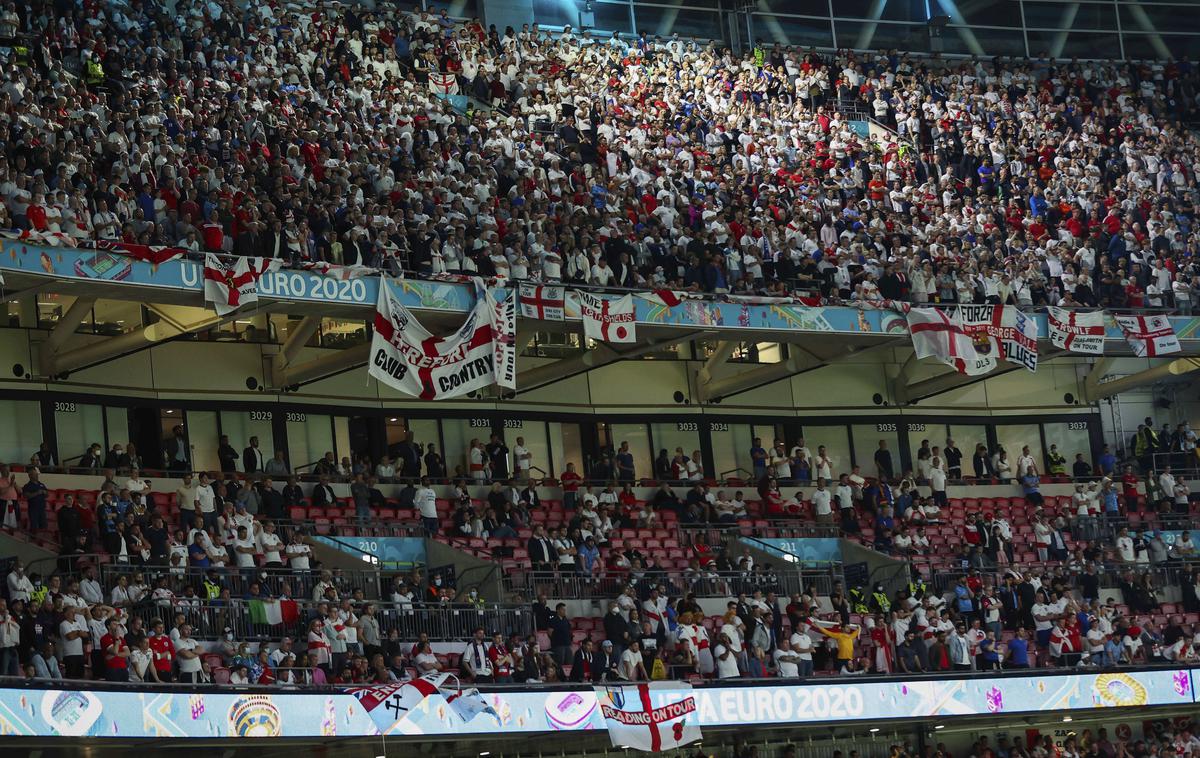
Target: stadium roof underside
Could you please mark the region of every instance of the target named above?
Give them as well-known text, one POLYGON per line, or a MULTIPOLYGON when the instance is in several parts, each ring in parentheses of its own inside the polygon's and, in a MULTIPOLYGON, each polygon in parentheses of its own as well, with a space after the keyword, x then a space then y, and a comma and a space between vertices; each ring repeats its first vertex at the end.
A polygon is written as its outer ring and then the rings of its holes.
MULTIPOLYGON (((159 344, 214 329, 236 318, 276 314, 299 320, 273 358, 269 373, 271 390, 307 383, 365 365, 369 352, 367 343, 299 355, 325 318, 370 322, 383 280, 375 275, 347 280, 306 271, 282 270, 265 274, 259 284, 258 301, 222 318, 204 304, 202 266, 188 260, 172 260, 158 265, 93 251, 4 244, 0 265, 7 301, 29 302, 50 294, 75 298, 40 345, 35 368, 39 378, 52 379, 159 344), (75 331, 98 300, 138 303, 149 311, 139 326, 112 337, 78 336, 75 331)), ((641 357, 701 339, 713 352, 678 351, 677 356, 705 361, 693 371, 698 402, 717 401, 788 377, 842 361, 891 361, 903 365, 896 382, 901 402, 913 402, 1020 368, 1009 362, 982 376, 965 376, 935 361, 913 359, 905 315, 884 307, 818 306, 772 301, 722 301, 705 296, 669 306, 636 296, 637 344, 613 345, 579 339, 557 359, 524 360, 519 367, 517 393, 539 388, 617 361, 641 357), (779 346, 775 361, 748 365, 744 358, 749 347, 764 344, 779 346)), ((1183 348, 1168 364, 1145 363, 1145 370, 1121 371, 1115 384, 1104 360, 1092 370, 1088 402, 1147 384, 1185 380, 1199 365, 1189 357, 1200 355, 1200 318, 1176 316, 1170 320, 1183 348)), ((431 333, 451 334, 474 302, 474 289, 464 281, 387 280, 392 293, 431 333)), ((538 336, 582 332, 582 321, 569 293, 564 321, 518 319, 517 342, 524 349, 538 336)), ((1119 329, 1110 324, 1105 335, 1104 358, 1133 356, 1119 329)), ((1069 355, 1049 342, 1045 314, 1037 314, 1040 362, 1069 355)))

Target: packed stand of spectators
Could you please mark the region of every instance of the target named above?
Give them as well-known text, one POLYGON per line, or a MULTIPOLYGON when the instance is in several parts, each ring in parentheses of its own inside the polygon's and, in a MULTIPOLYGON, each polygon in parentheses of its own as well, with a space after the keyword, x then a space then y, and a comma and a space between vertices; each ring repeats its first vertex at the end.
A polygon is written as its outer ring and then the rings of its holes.
POLYGON ((1 116, 7 135, 0 164, 0 228, 303 261, 316 260, 436 274, 451 272, 617 286, 783 295, 799 291, 837 299, 1168 307, 1190 312, 1198 297, 1195 264, 1198 143, 1179 121, 1196 115, 1199 71, 1191 62, 930 61, 894 51, 827 54, 774 44, 740 54, 679 39, 599 39, 584 33, 489 28, 440 15, 319 3, 304 6, 182 0, 169 11, 157 2, 68 4, 31 0, 5 15, 17 40, 4 67, 1 116), (860 109, 897 130, 897 140, 876 147, 859 138, 842 113, 860 109), (455 87, 473 98, 462 112, 431 91, 455 87))

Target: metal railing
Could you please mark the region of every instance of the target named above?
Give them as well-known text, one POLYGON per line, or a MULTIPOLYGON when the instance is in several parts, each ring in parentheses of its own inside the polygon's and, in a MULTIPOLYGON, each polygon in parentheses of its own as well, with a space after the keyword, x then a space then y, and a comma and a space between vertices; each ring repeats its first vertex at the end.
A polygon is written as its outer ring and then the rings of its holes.
MULTIPOLYGON (((477 628, 483 628, 489 635, 495 631, 526 636, 534 632, 531 607, 526 605, 492 604, 477 606, 450 603, 431 606, 407 606, 376 601, 376 618, 379 624, 381 639, 386 639, 394 629, 402 640, 416 639, 423 632, 432 641, 461 641, 470 637, 477 628)), ((181 614, 184 621, 193 627, 192 636, 199 638, 220 638, 229 630, 237 641, 273 641, 285 636, 306 640, 309 622, 318 617, 317 608, 319 604, 308 600, 297 601, 299 616, 295 621, 279 624, 255 623, 251 616, 251 600, 234 599, 227 603, 178 601, 173 605, 162 605, 151 602, 139 604, 127 609, 131 618, 140 618, 149 630, 152 619, 161 619, 169 626, 173 625, 175 614, 181 614)))
POLYGON ((506 592, 530 598, 542 593, 558 599, 612 599, 630 584, 651 587, 663 585, 669 597, 681 597, 692 592, 699 598, 731 598, 743 593, 750 595, 756 591, 773 592, 784 598, 799 593, 829 595, 835 581, 841 581, 831 570, 798 571, 784 570, 764 576, 748 572, 719 572, 710 570, 654 572, 637 575, 628 573, 612 572, 592 576, 574 573, 569 569, 562 571, 508 571, 504 578, 506 592))
MULTIPOLYGON (((247 596, 252 584, 257 582, 265 591, 290 597, 313 598, 314 589, 322 580, 321 571, 302 571, 294 569, 261 568, 249 571, 231 567, 217 570, 217 579, 235 597, 247 596)), ((104 563, 99 566, 99 579, 103 586, 110 588, 116 585, 118 577, 123 576, 130 578, 141 573, 153 592, 155 582, 162 576, 168 577, 171 590, 180 596, 186 586, 201 588, 210 569, 194 567, 168 569, 162 566, 140 566, 121 563, 104 563)), ((382 597, 382 590, 391 586, 391 577, 409 573, 405 571, 331 569, 333 584, 341 594, 348 594, 357 589, 362 589, 367 599, 375 600, 382 597)))

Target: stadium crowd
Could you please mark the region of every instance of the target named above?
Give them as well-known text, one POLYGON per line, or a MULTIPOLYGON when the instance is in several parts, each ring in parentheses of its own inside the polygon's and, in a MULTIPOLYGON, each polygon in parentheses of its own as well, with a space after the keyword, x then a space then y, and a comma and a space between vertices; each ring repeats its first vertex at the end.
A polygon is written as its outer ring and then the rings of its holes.
MULTIPOLYGON (((282 488, 264 471, 269 459, 252 443, 240 454, 223 438, 219 457, 230 471, 182 475, 174 492, 156 492, 136 468, 104 471, 94 494, 65 490, 54 507, 63 560, 50 576, 27 575, 19 561, 7 575, 0 615, 0 673, 7 675, 203 680, 296 683, 388 681, 451 668, 476 681, 556 681, 603 678, 794 676, 1091 665, 1195 660, 1200 652, 1200 556, 1189 532, 1187 485, 1164 468, 1143 498, 1129 466, 1116 496, 1117 460, 1106 451, 1076 472, 1075 494, 1051 508, 1039 494, 1038 481, 1065 473, 1066 458, 1051 447, 1047 473, 1025 448, 1004 478, 1002 449, 967 464, 953 439, 916 454, 917 472, 895 472, 885 444, 875 456, 873 477, 839 470, 820 445, 812 455, 802 439, 789 451, 781 440, 769 452, 756 440, 749 454, 762 473, 749 501, 689 478, 686 462, 673 468, 682 497, 666 481, 642 501, 628 483, 593 488, 569 467, 558 482, 563 501, 542 503, 520 438, 511 452, 500 441, 470 446, 488 459, 492 485, 473 492, 464 479, 440 499, 421 470, 404 465, 420 448, 409 438, 372 471, 346 471, 351 497, 338 499, 323 471, 307 495, 281 461, 282 488), (388 586, 322 569, 312 556, 312 521, 293 521, 294 506, 338 509, 344 504, 366 524, 373 507, 421 522, 431 537, 521 545, 539 595, 528 630, 512 635, 516 616, 488 615, 497 606, 439 573, 404 575, 388 586), (880 585, 791 590, 776 568, 728 542, 686 544, 687 564, 664 570, 661 544, 624 545, 621 536, 654 529, 664 523, 730 525, 758 516, 833 527, 851 539, 871 529, 869 545, 919 566, 906 587, 890 594, 880 585), (984 480, 1022 482, 1024 500, 960 514, 946 497, 946 481, 963 481, 963 465, 981 466, 984 480), (611 600, 602 619, 573 619, 545 598, 572 582, 587 588, 586 598, 611 600), (951 525, 961 551, 934 564, 925 530, 951 525), (720 597, 730 598, 721 617, 704 612, 720 597), (460 642, 430 647, 428 632, 460 642), (546 529, 544 513, 562 514, 563 522, 546 529), (290 609, 277 620, 267 616, 266 606, 290 609), (811 456, 816 482, 800 473, 811 456), (1017 530, 1011 520, 1029 515, 1028 529, 1017 530), (102 550, 109 565, 96 566, 92 550, 102 550), (778 486, 803 488, 785 501, 778 486), (1163 525, 1183 528, 1169 542, 1163 525), (1025 550, 1033 565, 1015 559, 1015 550, 1025 550)), ((24 483, 0 466, 0 500, 7 519, 21 508, 23 524, 45 523, 49 492, 36 466, 27 470, 24 483)), ((34 458, 52 466, 55 460, 44 448, 34 458)), ((1183 425, 1174 439, 1183 444, 1193 437, 1183 425)), ((613 458, 617 470, 626 462, 624 447, 613 458)), ((1149 418, 1138 434, 1154 433, 1149 418)))
POLYGON ((715 293, 818 294, 828 298, 1174 308, 1189 313, 1197 299, 1197 140, 1181 123, 1196 114, 1199 70, 1190 62, 944 61, 891 52, 830 54, 765 44, 742 54, 677 38, 599 39, 588 33, 486 28, 430 12, 369 11, 338 3, 238 5, 227 0, 180 0, 169 13, 159 2, 71 4, 32 0, 7 13, 5 29, 15 40, 4 67, 0 114, 6 132, 0 164, 0 227, 91 240, 368 266, 430 274, 456 272, 612 286, 692 289, 715 293), (874 145, 851 128, 857 110, 896 130, 874 145), (462 110, 437 95, 453 89, 470 96, 462 110))

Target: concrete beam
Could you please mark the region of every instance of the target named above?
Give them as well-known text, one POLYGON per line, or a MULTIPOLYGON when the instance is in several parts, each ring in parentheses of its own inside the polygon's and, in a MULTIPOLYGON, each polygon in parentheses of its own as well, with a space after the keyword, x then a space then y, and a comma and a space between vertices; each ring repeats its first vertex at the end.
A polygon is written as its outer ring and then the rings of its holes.
POLYGON ((1084 380, 1083 391, 1083 402, 1091 404, 1097 399, 1096 394, 1101 383, 1105 376, 1107 376, 1114 362, 1113 358, 1107 357, 1101 357, 1093 363, 1088 374, 1084 380))
MULTIPOLYGON (((1025 370, 1021 365, 1002 361, 997 368, 988 373, 974 376, 963 374, 953 371, 946 372, 910 385, 896 385, 898 402, 908 403, 928 398, 955 389, 963 387, 1009 373, 1015 370, 1025 370)), ((1039 364, 1043 363, 1064 354, 1063 350, 1053 349, 1039 356, 1039 364)))
POLYGON ((272 360, 271 371, 271 385, 276 388, 287 386, 288 383, 283 381, 285 371, 295 360, 304 346, 319 329, 322 319, 318 316, 305 316, 297 325, 290 330, 286 340, 272 360))
POLYGON ((688 333, 640 344, 630 349, 619 351, 604 343, 597 343, 595 347, 570 358, 535 367, 519 373, 517 377, 517 393, 527 392, 618 361, 635 358, 677 343, 712 334, 712 332, 688 333))
POLYGON ((58 357, 64 345, 75 333, 82 322, 92 310, 96 301, 95 297, 78 297, 63 315, 48 336, 39 346, 39 370, 43 376, 51 376, 56 373, 55 368, 58 357))
POLYGON ((52 376, 96 365, 184 335, 212 329, 239 318, 238 313, 220 317, 210 310, 196 307, 153 304, 146 304, 161 320, 142 328, 100 341, 63 348, 52 355, 48 366, 43 366, 44 376, 52 376))
POLYGON ((825 363, 805 351, 789 349, 788 358, 778 363, 765 365, 705 383, 697 385, 697 394, 699 402, 710 402, 716 398, 724 398, 777 381, 820 366, 825 363))
POLYGON ((697 386, 709 384, 712 380, 712 374, 719 366, 727 362, 737 348, 742 343, 735 341, 721 341, 712 355, 708 357, 702 367, 697 371, 696 378, 697 386))
POLYGON ((1177 378, 1200 370, 1200 357, 1185 357, 1171 360, 1140 372, 1097 385, 1093 394, 1090 390, 1086 401, 1090 403, 1161 381, 1177 378))
POLYGON ((283 370, 278 387, 284 387, 296 384, 303 384, 327 377, 366 364, 370 355, 370 341, 330 353, 298 365, 290 365, 283 370))

